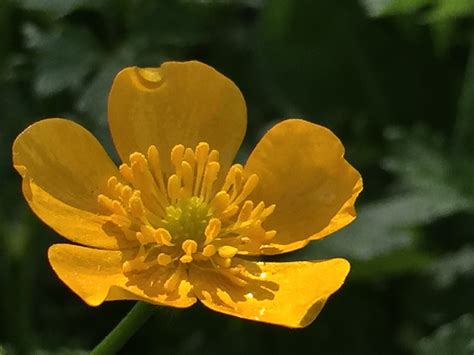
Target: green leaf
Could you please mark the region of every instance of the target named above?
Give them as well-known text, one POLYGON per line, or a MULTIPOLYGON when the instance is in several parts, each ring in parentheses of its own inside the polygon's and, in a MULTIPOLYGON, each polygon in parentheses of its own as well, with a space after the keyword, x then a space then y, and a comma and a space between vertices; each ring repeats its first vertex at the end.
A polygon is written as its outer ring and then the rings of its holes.
POLYGON ((27 45, 36 53, 35 68, 36 75, 34 82, 34 87, 37 94, 41 96, 50 96, 66 89, 77 89, 81 87, 86 76, 95 69, 102 56, 101 50, 93 36, 87 29, 70 25, 63 28, 56 29, 49 33, 43 33, 35 27, 31 25, 26 25, 23 30, 26 40, 27 45))
POLYGON ((397 196, 369 204, 359 210, 357 220, 340 232, 336 238, 328 238, 324 247, 328 247, 344 255, 362 260, 366 260, 408 247, 412 243, 415 227, 427 224, 440 217, 449 215, 465 208, 467 203, 464 199, 451 191, 433 191, 433 194, 424 194, 412 193, 397 196))
POLYGON ((467 246, 455 252, 446 255, 440 258, 429 268, 434 278, 435 284, 440 287, 444 288, 452 286, 457 279, 462 276, 470 276, 474 274, 474 248, 467 246))
POLYGON ((450 19, 467 17, 474 15, 474 2, 471 0, 440 0, 427 15, 427 20, 430 22, 435 22, 442 21, 450 19))
POLYGON ((468 202, 458 194, 451 190, 433 190, 429 193, 411 192, 374 202, 359 208, 357 220, 332 236, 317 242, 311 243, 297 255, 306 259, 324 258, 338 256, 343 256, 355 260, 366 261, 390 255, 395 252, 411 247, 418 227, 429 223, 437 219, 465 209, 469 206, 468 202))
POLYGON ((93 78, 88 83, 76 103, 76 107, 81 111, 87 113, 92 117, 105 123, 106 115, 107 96, 111 86, 114 77, 120 70, 127 66, 135 64, 135 55, 137 51, 132 45, 125 44, 125 45, 115 52, 110 55, 103 63, 93 78))
POLYGON ((104 2, 103 0, 16 0, 17 4, 24 9, 32 11, 40 11, 53 16, 51 17, 61 17, 69 14, 76 10, 83 8, 97 6, 104 2))
POLYGON ((367 12, 371 17, 383 16, 420 14, 425 21, 432 22, 444 21, 449 19, 466 17, 474 14, 474 3, 470 0, 361 0, 361 1, 367 12))
POLYGON ((430 336, 419 341, 416 347, 415 355, 472 355, 474 352, 474 316, 471 314, 465 314, 453 322, 443 325, 430 336))
POLYGON ((384 12, 387 7, 394 3, 394 0, 361 0, 361 2, 366 11, 369 15, 369 16, 374 17, 380 16, 384 12))
POLYGON ((425 269, 432 261, 434 258, 415 249, 411 248, 411 249, 398 250, 386 255, 379 256, 367 261, 351 260, 351 280, 369 280, 376 281, 389 275, 401 275, 409 273, 419 272, 425 269))
POLYGON ((1 343, 0 345, 0 355, 7 355, 7 351, 3 345, 1 343))
POLYGON ((432 0, 362 0, 363 3, 370 16, 382 16, 404 14, 412 14, 417 12, 424 7, 432 2, 432 0))

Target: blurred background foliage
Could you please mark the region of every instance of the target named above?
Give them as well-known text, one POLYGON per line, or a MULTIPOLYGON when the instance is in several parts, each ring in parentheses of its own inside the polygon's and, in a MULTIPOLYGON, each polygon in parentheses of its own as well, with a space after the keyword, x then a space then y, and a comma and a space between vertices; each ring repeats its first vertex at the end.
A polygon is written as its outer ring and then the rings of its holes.
POLYGON ((50 244, 62 240, 28 211, 20 190, 20 179, 11 167, 11 142, 21 130, 41 118, 56 116, 74 119, 93 131, 114 155, 107 127, 106 98, 113 77, 124 65, 155 66, 166 60, 198 59, 213 66, 235 81, 246 97, 249 113, 248 135, 238 158, 243 161, 263 132, 282 117, 302 117, 330 127, 344 142, 348 160, 361 171, 366 186, 358 204, 358 220, 341 232, 282 259, 310 259, 343 256, 349 258, 354 266, 347 283, 329 302, 317 321, 304 330, 292 330, 226 317, 196 306, 189 310, 160 309, 122 352, 126 354, 309 354, 473 354, 474 350, 474 227, 474 2, 470 0, 168 0, 1 0, 0 5, 0 98, 1 116, 0 139, 0 354, 86 354, 121 318, 133 304, 126 302, 108 303, 96 309, 87 307, 58 280, 47 263, 46 250, 50 244))

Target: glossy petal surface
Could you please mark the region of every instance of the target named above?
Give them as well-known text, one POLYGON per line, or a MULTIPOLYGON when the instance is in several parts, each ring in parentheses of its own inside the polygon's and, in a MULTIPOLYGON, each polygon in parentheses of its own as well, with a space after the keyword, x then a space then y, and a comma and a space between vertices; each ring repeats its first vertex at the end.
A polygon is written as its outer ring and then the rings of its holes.
MULTIPOLYGON (((132 67, 124 69, 116 76, 109 97, 109 123, 115 145, 123 161, 127 161, 130 154, 136 152, 145 153, 150 145, 155 145, 161 154, 169 154, 172 147, 180 143, 187 147, 194 147, 200 142, 208 142, 211 148, 219 150, 222 170, 226 170, 231 163, 242 141, 246 127, 246 105, 241 93, 233 82, 212 68, 199 62, 166 62, 159 68, 143 68, 132 67)), ((167 173, 170 168, 169 162, 164 162, 164 169, 167 173)))
POLYGON ((122 263, 133 254, 134 250, 122 251, 101 250, 67 244, 55 244, 49 248, 48 254, 49 260, 54 270, 62 281, 73 291, 89 305, 96 306, 107 300, 140 300, 155 304, 165 305, 182 308, 191 306, 196 301, 194 297, 189 297, 192 287, 186 279, 186 274, 182 269, 172 270, 162 270, 158 272, 144 272, 137 277, 125 275, 122 271, 122 263), (172 278, 176 278, 177 290, 169 292, 165 289, 164 284, 172 278))
POLYGON ((33 211, 46 223, 66 238, 78 243, 91 246, 110 249, 116 249, 120 247, 126 247, 129 243, 118 234, 108 230, 106 220, 99 212, 97 201, 97 194, 105 189, 107 180, 111 175, 118 174, 116 167, 95 137, 85 129, 69 120, 59 119, 46 119, 31 125, 18 136, 13 145, 13 164, 23 178, 23 193, 33 211))
POLYGON ((194 292, 204 305, 216 311, 246 319, 254 320, 296 328, 306 326, 314 320, 323 307, 329 296, 335 292, 341 287, 350 268, 349 263, 343 259, 333 259, 325 261, 291 262, 285 263, 255 262, 235 260, 242 265, 247 285, 239 285, 224 275, 211 270, 205 271, 194 267, 190 268, 190 279, 194 286, 194 292))
MULTIPOLYGON (((260 179, 259 184, 250 197, 255 201, 264 201, 268 204, 276 204, 275 212, 264 222, 267 230, 275 229, 278 233, 263 252, 267 254, 276 254, 301 248, 311 240, 320 239, 350 223, 355 217, 354 203, 357 196, 362 189, 362 181, 360 175, 344 158, 344 149, 338 138, 326 128, 309 122, 297 119, 289 119, 278 124, 268 131, 258 144, 250 156, 244 169, 247 174, 256 173, 260 179)), ((253 254, 260 252, 256 249, 248 251, 253 254)))

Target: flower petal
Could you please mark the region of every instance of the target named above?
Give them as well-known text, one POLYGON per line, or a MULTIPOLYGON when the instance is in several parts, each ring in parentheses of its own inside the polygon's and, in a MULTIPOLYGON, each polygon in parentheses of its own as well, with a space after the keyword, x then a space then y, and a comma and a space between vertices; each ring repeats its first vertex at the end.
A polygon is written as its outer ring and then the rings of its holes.
MULTIPOLYGON (((302 247, 312 240, 320 239, 350 223, 356 216, 354 205, 356 199, 362 188, 362 180, 360 174, 343 158, 344 149, 338 138, 326 128, 300 119, 289 119, 278 124, 265 134, 250 156, 245 166, 246 174, 256 173, 260 179, 259 184, 250 197, 255 201, 263 201, 267 204, 277 204, 274 213, 266 220, 264 225, 266 230, 276 230, 277 234, 266 248, 260 251, 265 254, 275 254, 292 251, 302 247)), ((251 255, 260 252, 256 250, 248 250, 251 255)))
POLYGON ((242 318, 276 324, 294 328, 304 327, 310 324, 318 315, 328 298, 341 287, 350 269, 349 263, 343 259, 333 259, 325 261, 314 261, 279 263, 261 262, 254 262, 236 259, 242 268, 241 275, 246 275, 246 284, 240 283, 212 270, 205 272, 194 267, 190 268, 190 279, 194 286, 194 292, 203 304, 213 310, 242 318))
POLYGON ((50 264, 60 279, 85 302, 92 306, 97 306, 105 301, 116 300, 140 300, 151 303, 182 308, 188 307, 195 303, 196 299, 187 295, 192 291, 192 286, 186 279, 186 273, 179 269, 170 272, 150 275, 146 273, 141 274, 139 280, 128 277, 122 272, 123 261, 129 258, 133 254, 134 250, 120 251, 102 250, 67 244, 55 244, 49 248, 48 253, 50 264), (173 277, 178 277, 176 291, 169 292, 162 286, 164 282, 173 277))
POLYGON ((82 127, 68 120, 60 119, 47 119, 38 122, 25 129, 16 139, 13 145, 13 165, 23 178, 23 192, 26 199, 32 209, 43 221, 69 240, 86 245, 109 249, 116 249, 129 245, 125 238, 107 228, 106 219, 99 214, 97 196, 100 192, 105 191, 107 181, 110 176, 119 174, 116 167, 102 147, 92 134, 82 127))
POLYGON ((171 166, 168 161, 168 154, 175 145, 182 144, 186 147, 194 148, 199 142, 208 142, 211 148, 219 151, 222 168, 226 169, 231 163, 242 141, 246 128, 246 107, 242 94, 233 82, 212 68, 200 62, 166 62, 159 68, 144 68, 130 67, 123 70, 116 76, 110 93, 108 107, 110 127, 113 139, 119 154, 124 162, 128 161, 129 155, 134 152, 145 153, 150 145, 155 145, 166 158, 164 169, 168 173, 171 166))

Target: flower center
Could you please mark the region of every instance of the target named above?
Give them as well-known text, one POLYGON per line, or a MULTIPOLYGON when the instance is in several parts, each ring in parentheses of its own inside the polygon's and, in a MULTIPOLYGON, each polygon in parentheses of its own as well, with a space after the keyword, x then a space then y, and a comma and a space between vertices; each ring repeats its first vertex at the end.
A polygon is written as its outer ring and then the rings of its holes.
POLYGON ((231 167, 225 176, 220 177, 219 153, 215 150, 210 150, 208 143, 199 143, 195 149, 186 148, 182 145, 176 145, 171 151, 170 159, 174 172, 168 175, 162 171, 162 162, 156 146, 150 146, 146 154, 134 153, 129 156, 129 164, 122 164, 119 169, 121 175, 109 177, 106 192, 98 196, 98 201, 111 222, 117 226, 128 240, 137 242, 138 247, 135 257, 123 263, 123 272, 138 272, 159 266, 163 267, 185 265, 194 262, 206 267, 206 264, 219 268, 229 268, 236 254, 247 254, 248 247, 254 245, 264 247, 277 232, 267 231, 261 225, 273 211, 276 205, 266 206, 264 202, 255 203, 247 198, 258 184, 258 176, 254 174, 246 176, 241 165, 236 164, 231 167))
POLYGON ((166 215, 162 221, 171 235, 173 240, 177 242, 189 239, 195 240, 199 244, 203 244, 205 237, 205 229, 212 215, 206 203, 199 197, 194 196, 190 198, 178 201, 175 205, 166 206, 166 215))

